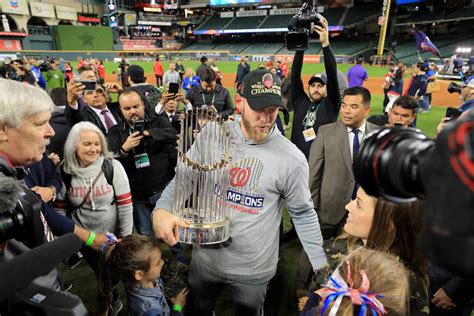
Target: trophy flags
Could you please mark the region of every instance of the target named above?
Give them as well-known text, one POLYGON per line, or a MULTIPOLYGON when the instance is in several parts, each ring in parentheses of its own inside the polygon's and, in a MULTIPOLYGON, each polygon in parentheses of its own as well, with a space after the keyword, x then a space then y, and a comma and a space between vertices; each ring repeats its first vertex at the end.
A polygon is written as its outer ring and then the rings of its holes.
POLYGON ((441 57, 439 51, 435 45, 434 45, 426 34, 420 31, 416 30, 415 33, 416 42, 418 51, 425 52, 431 52, 435 55, 439 57, 441 57))

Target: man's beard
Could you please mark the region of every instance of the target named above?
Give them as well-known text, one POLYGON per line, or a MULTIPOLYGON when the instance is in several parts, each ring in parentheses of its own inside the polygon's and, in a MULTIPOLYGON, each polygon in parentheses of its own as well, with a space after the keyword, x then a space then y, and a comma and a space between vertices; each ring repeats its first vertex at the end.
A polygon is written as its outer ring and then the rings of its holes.
POLYGON ((258 131, 258 127, 254 126, 247 120, 245 116, 245 112, 242 112, 242 114, 241 119, 246 131, 247 131, 249 138, 255 142, 255 143, 260 144, 264 143, 273 129, 276 120, 270 124, 267 130, 267 131, 262 133, 258 131))

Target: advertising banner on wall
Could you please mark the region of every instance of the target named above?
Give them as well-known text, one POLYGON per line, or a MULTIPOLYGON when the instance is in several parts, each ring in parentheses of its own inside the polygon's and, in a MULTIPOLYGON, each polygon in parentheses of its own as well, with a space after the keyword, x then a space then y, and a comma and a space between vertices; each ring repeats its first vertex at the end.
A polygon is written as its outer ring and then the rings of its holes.
POLYGON ((9 13, 23 15, 29 15, 28 5, 27 4, 26 0, 1 0, 1 8, 3 13, 9 13))
POLYGON ((13 51, 22 50, 21 40, 8 40, 0 39, 0 50, 5 51, 5 50, 9 51, 9 50, 13 51))
POLYGON ((76 8, 73 7, 56 5, 55 7, 56 9, 56 13, 57 19, 66 20, 76 21, 77 19, 77 12, 76 8))
POLYGON ((35 2, 30 2, 31 15, 33 16, 49 18, 56 18, 55 14, 54 5, 52 5, 47 3, 35 2))

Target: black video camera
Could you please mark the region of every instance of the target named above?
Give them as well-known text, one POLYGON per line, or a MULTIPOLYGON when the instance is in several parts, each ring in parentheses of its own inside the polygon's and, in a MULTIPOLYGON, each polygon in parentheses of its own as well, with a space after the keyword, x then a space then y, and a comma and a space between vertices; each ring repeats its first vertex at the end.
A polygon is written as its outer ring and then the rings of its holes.
POLYGON ((417 129, 384 128, 373 131, 365 140, 354 159, 353 166, 354 173, 360 184, 368 194, 398 203, 409 202, 419 198, 427 201, 424 225, 421 235, 421 247, 432 260, 466 278, 474 280, 474 203, 474 175, 471 168, 474 163, 474 111, 462 119, 448 123, 435 140, 429 139, 417 129))
POLYGON ((0 243, 11 239, 15 239, 27 242, 33 241, 34 235, 33 230, 34 215, 41 213, 41 201, 36 194, 25 187, 21 186, 14 177, 16 170, 9 166, 5 160, 0 157, 0 243))
POLYGON ((53 69, 50 63, 48 62, 43 62, 43 63, 39 65, 39 68, 40 72, 46 72, 52 70, 53 70, 53 69))
POLYGON ((309 6, 308 3, 304 3, 298 14, 294 15, 290 21, 288 27, 289 31, 286 36, 286 41, 287 49, 291 51, 304 51, 308 49, 309 39, 311 32, 311 23, 322 25, 320 21, 324 17, 317 12, 315 6, 309 6))
POLYGON ((460 94, 462 89, 462 86, 459 85, 454 82, 451 82, 448 87, 447 90, 450 94, 455 93, 456 93, 460 94))

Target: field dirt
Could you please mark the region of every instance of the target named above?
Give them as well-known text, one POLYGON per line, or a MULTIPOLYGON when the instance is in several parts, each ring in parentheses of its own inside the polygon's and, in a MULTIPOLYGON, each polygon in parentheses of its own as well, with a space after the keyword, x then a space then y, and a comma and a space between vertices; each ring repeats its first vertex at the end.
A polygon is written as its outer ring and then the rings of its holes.
MULTIPOLYGON (((440 81, 441 90, 432 94, 432 100, 431 104, 434 106, 439 106, 446 107, 450 106, 457 107, 461 102, 458 97, 458 93, 450 94, 447 92, 447 88, 450 82, 451 81, 440 81)), ((371 94, 376 94, 383 95, 382 85, 383 83, 383 78, 370 78, 364 83, 364 87, 370 90, 371 94)), ((235 74, 223 73, 223 85, 229 89, 232 89, 234 84, 235 78, 235 74)), ((147 81, 155 86, 156 83, 153 73, 146 73, 147 81)), ((107 82, 111 82, 116 81, 116 76, 111 74, 107 74, 106 79, 107 82)), ((307 82, 310 76, 308 75, 303 75, 303 82, 307 82)), ((405 80, 404 85, 404 90, 407 86, 409 80, 405 80)))

